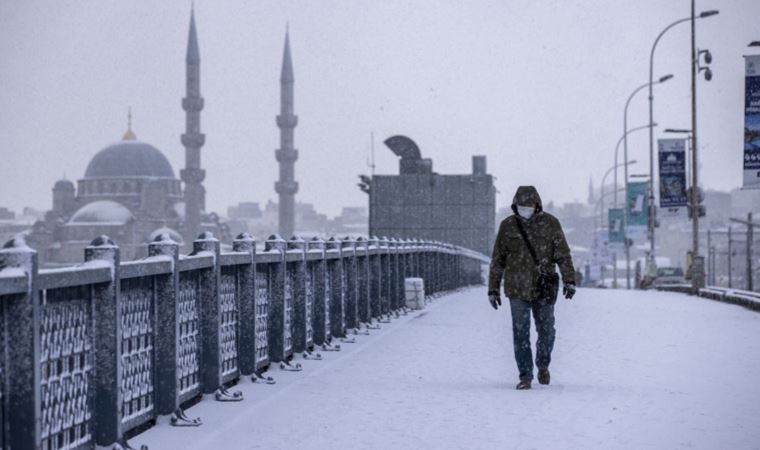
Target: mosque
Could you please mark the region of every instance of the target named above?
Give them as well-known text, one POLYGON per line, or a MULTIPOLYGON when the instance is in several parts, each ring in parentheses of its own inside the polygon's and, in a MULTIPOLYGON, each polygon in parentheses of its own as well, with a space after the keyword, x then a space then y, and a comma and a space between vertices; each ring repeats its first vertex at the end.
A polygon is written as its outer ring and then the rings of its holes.
POLYGON ((131 126, 131 112, 127 131, 120 141, 107 146, 94 155, 77 185, 66 179, 57 181, 53 188, 52 210, 47 212, 44 219, 35 223, 28 239, 29 244, 37 249, 41 264, 50 267, 81 262, 84 247, 101 233, 110 236, 120 247, 122 260, 130 260, 147 256, 147 244, 160 233, 167 233, 187 251, 191 248, 193 239, 202 231, 210 231, 225 242, 230 242, 229 229, 214 213, 206 213, 205 205, 204 171, 201 166, 201 148, 205 141, 205 135, 200 132, 200 113, 205 103, 200 93, 200 60, 194 14, 191 14, 186 60, 186 96, 181 100, 186 117, 186 130, 180 138, 185 150, 185 165, 178 177, 165 155, 153 145, 139 140, 131 126))

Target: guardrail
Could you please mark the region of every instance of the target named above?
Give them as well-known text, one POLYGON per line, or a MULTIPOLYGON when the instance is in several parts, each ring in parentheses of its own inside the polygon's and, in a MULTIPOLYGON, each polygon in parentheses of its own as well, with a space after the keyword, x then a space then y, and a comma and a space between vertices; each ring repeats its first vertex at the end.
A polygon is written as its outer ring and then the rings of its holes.
MULTIPOLYGON (((698 296, 735 305, 743 306, 754 311, 760 312, 760 293, 756 292, 718 287, 710 286, 699 289, 698 296)), ((668 285, 656 287, 658 290, 676 292, 680 292, 693 295, 694 292, 691 285, 686 284, 680 285, 668 285)))
POLYGON ((172 414, 172 423, 199 425, 185 416, 182 409, 199 400, 202 394, 214 394, 218 400, 242 400, 226 388, 246 374, 260 380, 271 363, 286 363, 296 353, 313 351, 316 346, 331 347, 332 338, 344 338, 351 329, 373 326, 374 321, 387 320, 404 309, 404 277, 423 277, 430 295, 482 282, 480 266, 489 258, 472 251, 437 242, 372 238, 286 241, 274 234, 260 247, 248 233, 235 238, 231 252, 222 252, 219 241, 210 233, 202 233, 194 243, 191 255, 180 255, 179 246, 164 233, 149 245, 149 257, 138 261, 120 262, 119 248, 106 236, 97 237, 85 250, 85 262, 73 268, 38 270, 36 253, 19 238, 8 242, 0 252, 0 335, 4 352, 0 359, 0 447, 18 449, 70 449, 119 444, 128 449, 125 438, 151 425, 159 415, 172 414))

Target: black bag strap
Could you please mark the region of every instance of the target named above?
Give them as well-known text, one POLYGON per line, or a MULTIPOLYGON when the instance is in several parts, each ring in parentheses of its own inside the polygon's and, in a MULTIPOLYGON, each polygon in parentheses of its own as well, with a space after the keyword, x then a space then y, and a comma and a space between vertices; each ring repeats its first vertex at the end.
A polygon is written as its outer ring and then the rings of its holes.
POLYGON ((534 249, 529 239, 528 238, 524 228, 523 227, 520 217, 515 217, 517 226, 520 233, 526 245, 537 268, 540 269, 540 265, 538 260, 534 249))

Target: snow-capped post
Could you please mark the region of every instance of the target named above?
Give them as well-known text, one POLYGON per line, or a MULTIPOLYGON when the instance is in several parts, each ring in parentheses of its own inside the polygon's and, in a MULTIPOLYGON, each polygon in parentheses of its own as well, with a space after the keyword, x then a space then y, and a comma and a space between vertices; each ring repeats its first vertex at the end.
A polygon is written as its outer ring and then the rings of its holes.
POLYGON ((368 242, 365 237, 361 236, 356 239, 357 271, 357 282, 358 288, 357 309, 360 323, 371 325, 371 320, 370 297, 371 293, 370 284, 370 274, 369 253, 368 242))
POLYGON ((155 367, 154 376, 154 389, 156 413, 161 415, 170 414, 179 407, 179 392, 177 368, 177 358, 178 323, 177 295, 179 291, 179 273, 178 269, 179 253, 179 244, 171 239, 169 233, 160 233, 148 246, 148 257, 164 257, 172 260, 172 273, 162 274, 154 276, 155 296, 155 322, 160 325, 155 327, 154 356, 155 367))
POLYGON ((120 250, 108 236, 102 235, 95 238, 84 250, 85 262, 102 262, 110 267, 112 275, 109 283, 93 284, 94 344, 95 390, 94 394, 93 433, 96 444, 104 446, 112 444, 122 437, 121 407, 122 402, 121 381, 121 339, 122 339, 119 268, 120 264, 120 250))
POLYGON ((330 324, 330 286, 326 286, 326 246, 325 241, 316 236, 307 243, 307 250, 312 280, 312 289, 313 297, 312 318, 313 340, 314 344, 321 346, 329 343, 331 337, 330 324))
POLYGON ((250 263, 238 268, 238 278, 240 293, 238 301, 238 362, 241 373, 245 375, 253 374, 256 370, 256 345, 255 341, 256 333, 256 292, 255 239, 248 233, 240 233, 233 242, 233 251, 247 253, 250 257, 250 263))
MULTIPOLYGON (((277 234, 272 234, 265 242, 265 251, 279 254, 278 261, 270 264, 269 275, 269 284, 270 288, 269 295, 268 331, 269 349, 269 359, 273 362, 281 362, 292 356, 292 345, 289 341, 291 334, 289 329, 290 324, 285 321, 286 308, 285 287, 286 283, 285 250, 286 242, 277 234), (289 327, 286 329, 286 322, 289 327)), ((287 302, 291 302, 288 297, 287 302)))
POLYGON ((395 308, 397 312, 403 307, 404 301, 404 264, 403 241, 397 238, 393 238, 393 243, 395 259, 396 276, 394 277, 395 283, 393 287, 396 299, 395 308))
POLYGON ((345 305, 346 289, 345 276, 343 272, 343 255, 341 249, 341 243, 333 235, 325 242, 326 252, 326 290, 329 289, 329 294, 326 294, 329 305, 329 319, 331 335, 335 337, 346 337, 345 312, 345 305))
POLYGON ((379 238, 376 236, 371 236, 368 241, 368 254, 369 284, 370 308, 369 313, 370 321, 381 318, 382 313, 381 299, 382 295, 382 255, 379 238))
POLYGON ((0 289, 0 338, 2 338, 3 359, 0 363, 0 407, 0 442, 9 448, 18 449, 37 449, 40 445, 41 392, 40 387, 40 306, 36 298, 38 265, 37 252, 27 246, 23 238, 19 236, 6 242, 0 252, 0 275, 3 279, 0 289))
POLYGON ((345 323, 347 328, 352 329, 357 329, 360 324, 358 318, 358 287, 357 274, 356 241, 347 235, 341 242, 341 249, 343 257, 343 271, 345 278, 345 287, 346 291, 345 300, 345 323))
POLYGON ((200 295, 199 300, 200 310, 199 325, 201 336, 201 350, 200 372, 201 388, 203 393, 213 393, 222 385, 222 369, 220 344, 221 340, 220 291, 220 243, 211 232, 206 231, 201 233, 193 243, 193 255, 207 255, 213 257, 213 263, 211 267, 199 270, 200 282, 200 295))
POLYGON ((391 267, 390 248, 388 239, 384 237, 379 238, 380 258, 380 262, 381 266, 380 273, 381 286, 380 291, 380 311, 382 316, 386 316, 387 319, 391 309, 391 299, 390 301, 392 277, 391 267))
POLYGON ((293 235, 287 243, 288 276, 292 282, 292 295, 293 303, 291 320, 293 347, 294 353, 301 353, 313 347, 311 317, 311 308, 309 304, 312 300, 312 287, 308 278, 306 259, 306 243, 301 237, 293 235))

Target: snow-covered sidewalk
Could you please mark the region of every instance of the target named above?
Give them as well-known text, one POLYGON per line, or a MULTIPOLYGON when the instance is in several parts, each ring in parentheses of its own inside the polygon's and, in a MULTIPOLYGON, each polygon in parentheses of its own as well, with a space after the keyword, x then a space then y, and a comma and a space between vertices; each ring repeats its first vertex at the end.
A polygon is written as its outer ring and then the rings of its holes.
POLYGON ((496 312, 487 304, 485 288, 474 288, 437 299, 425 310, 400 318, 367 336, 358 336, 356 344, 343 344, 343 352, 323 354, 324 361, 302 361, 304 372, 294 373, 272 369, 277 385, 256 385, 244 379, 238 387, 246 398, 241 403, 218 403, 209 398, 188 410, 189 417, 201 416, 205 425, 198 428, 173 428, 163 416, 157 426, 131 440, 131 444, 148 444, 151 449, 344 449, 637 448, 760 448, 760 314, 739 307, 673 293, 580 289, 573 301, 560 300, 556 309, 557 337, 552 365, 552 385, 516 392, 517 375, 513 357, 508 304, 496 312))

